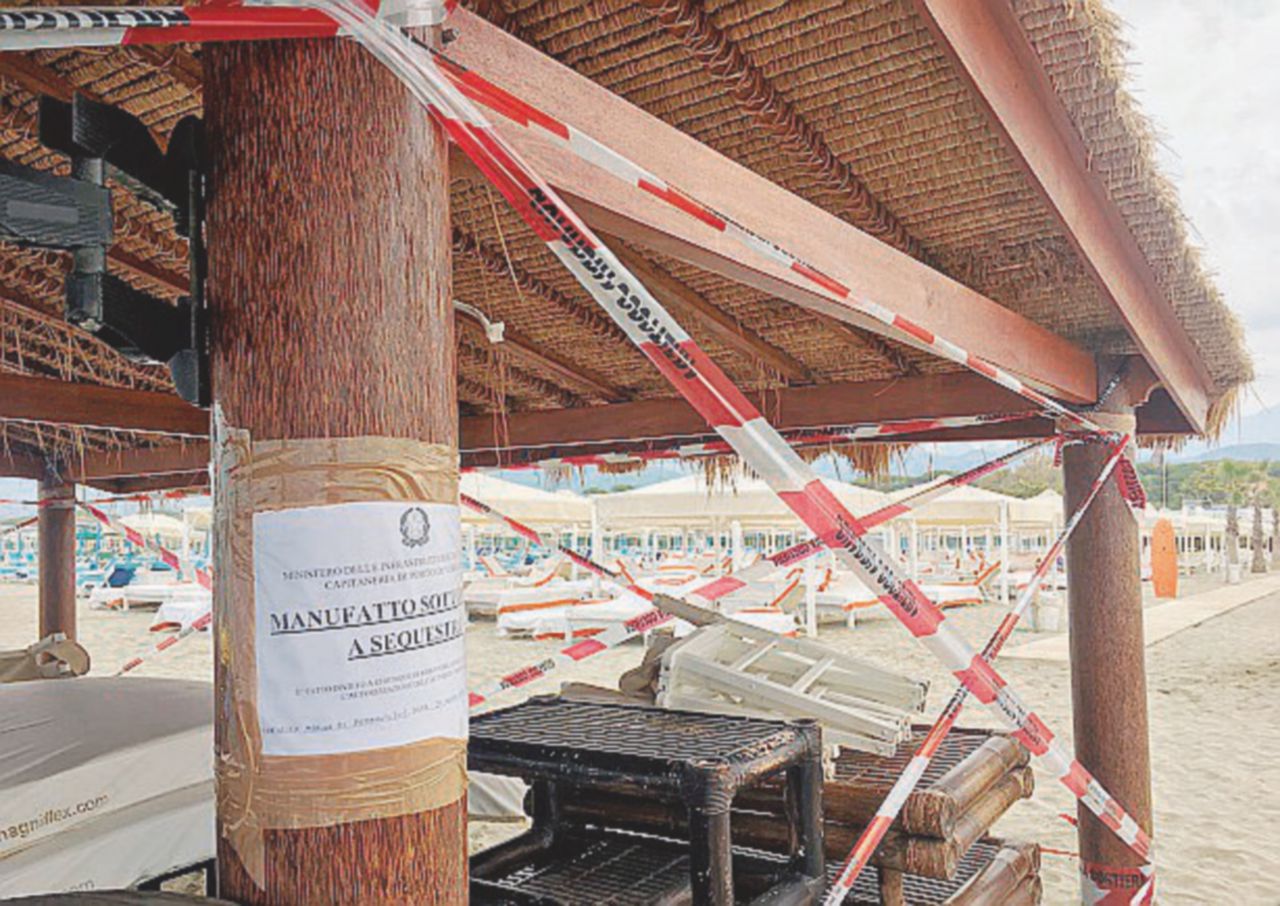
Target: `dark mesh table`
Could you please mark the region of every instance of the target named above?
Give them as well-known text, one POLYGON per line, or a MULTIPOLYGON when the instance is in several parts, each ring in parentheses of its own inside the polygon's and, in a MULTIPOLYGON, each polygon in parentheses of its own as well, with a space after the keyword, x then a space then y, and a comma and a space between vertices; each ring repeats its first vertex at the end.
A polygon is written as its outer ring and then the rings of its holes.
POLYGON ((472 719, 468 756, 471 770, 518 776, 532 782, 533 826, 526 834, 472 857, 478 902, 503 893, 528 903, 656 903, 679 899, 682 888, 694 903, 727 906, 735 901, 734 872, 773 881, 762 895, 772 902, 812 903, 823 885, 821 744, 819 726, 808 721, 782 722, 543 697, 472 719), (688 845, 649 836, 620 833, 606 826, 587 828, 566 823, 560 806, 565 796, 585 797, 612 789, 679 798, 688 810, 688 845), (793 843, 787 856, 758 864, 743 855, 735 859, 730 840, 730 806, 739 789, 785 772, 793 843), (557 880, 552 886, 538 883, 543 876, 557 880))

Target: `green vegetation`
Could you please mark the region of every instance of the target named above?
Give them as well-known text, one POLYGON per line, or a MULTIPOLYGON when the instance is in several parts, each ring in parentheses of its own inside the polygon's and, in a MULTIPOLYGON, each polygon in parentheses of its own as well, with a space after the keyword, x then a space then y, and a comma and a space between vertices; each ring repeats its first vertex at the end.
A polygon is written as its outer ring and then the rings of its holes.
POLYGON ((1280 498, 1280 463, 1252 462, 1226 460, 1192 463, 1161 463, 1157 456, 1138 465, 1138 472, 1153 504, 1167 509, 1180 509, 1184 502, 1220 505, 1250 505, 1260 497, 1263 507, 1280 498))
POLYGON ((1048 453, 1032 455, 1027 459, 999 471, 978 481, 977 486, 996 492, 1019 498, 1031 498, 1049 488, 1061 493, 1063 489, 1061 470, 1054 467, 1052 455, 1048 453))

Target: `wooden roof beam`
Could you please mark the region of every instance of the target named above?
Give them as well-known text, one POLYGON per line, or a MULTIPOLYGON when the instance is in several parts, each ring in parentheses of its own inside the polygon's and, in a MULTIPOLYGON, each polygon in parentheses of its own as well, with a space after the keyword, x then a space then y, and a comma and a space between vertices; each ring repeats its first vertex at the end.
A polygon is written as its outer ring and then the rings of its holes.
MULTIPOLYGON (((510 353, 513 358, 553 375, 572 387, 584 390, 592 396, 605 401, 618 402, 629 398, 629 394, 592 370, 575 365, 552 353, 539 350, 532 341, 508 325, 504 325, 503 341, 496 347, 510 353)), ((458 325, 481 343, 488 343, 483 325, 468 312, 458 309, 458 325)))
POLYGON ((92 488, 108 493, 122 495, 179 489, 203 490, 207 493, 209 486, 209 475, 207 471, 202 471, 138 477, 93 480, 86 483, 92 488))
POLYGON ((210 448, 207 440, 194 440, 181 444, 120 450, 87 452, 82 456, 76 456, 61 463, 58 473, 65 479, 83 483, 120 478, 188 474, 207 470, 210 458, 210 448))
POLYGON ((24 375, 0 373, 0 419, 18 420, 87 428, 148 432, 178 436, 207 437, 209 432, 208 413, 185 402, 172 393, 111 387, 98 384, 77 383, 24 375))
POLYGON ((1206 367, 1157 282, 1155 274, 1109 192, 1089 166, 1089 153, 1007 0, 979 4, 966 0, 914 0, 915 7, 952 60, 956 72, 966 81, 992 125, 1043 199, 1103 294, 1119 312, 1131 336, 1196 431, 1204 430, 1213 384, 1206 367))
POLYGON ((761 361, 792 383, 815 383, 818 379, 802 362, 750 330, 671 274, 620 243, 613 243, 612 250, 662 303, 673 309, 677 317, 697 324, 717 341, 749 359, 761 361))
POLYGON ((43 461, 35 455, 21 454, 5 448, 0 444, 0 477, 31 479, 38 480, 44 477, 45 469, 43 461))
MULTIPOLYGON (((556 383, 508 362, 501 372, 501 381, 494 380, 494 384, 503 383, 504 395, 535 399, 550 397, 558 405, 567 409, 574 409, 583 405, 582 399, 575 393, 556 383)), ((473 346, 466 342, 458 343, 456 355, 458 369, 465 367, 473 373, 492 374, 494 362, 490 357, 487 342, 482 346, 473 346)))
MULTIPOLYGON (((1021 412, 1029 409, 1025 400, 972 373, 948 373, 874 381, 840 383, 777 390, 775 427, 784 430, 929 417, 1021 412)), ((505 425, 510 447, 545 447, 549 457, 568 449, 581 453, 627 449, 656 440, 669 441, 674 438, 702 438, 710 433, 704 420, 681 399, 637 401, 582 409, 511 413, 505 425)), ((494 446, 492 418, 481 416, 460 420, 460 443, 465 464, 487 464, 483 451, 494 446)))
MULTIPOLYGON (((469 12, 458 9, 450 22, 459 37, 447 49, 457 60, 550 114, 610 143, 620 153, 760 234, 777 240, 819 270, 848 280, 856 297, 874 299, 936 334, 1021 376, 1047 392, 1074 403, 1096 399, 1096 366, 1089 352, 885 244, 732 161, 469 12)), ((593 227, 824 314, 919 348, 917 340, 866 317, 855 307, 819 295, 802 275, 755 255, 712 226, 680 212, 574 156, 533 130, 496 117, 495 126, 593 227)))

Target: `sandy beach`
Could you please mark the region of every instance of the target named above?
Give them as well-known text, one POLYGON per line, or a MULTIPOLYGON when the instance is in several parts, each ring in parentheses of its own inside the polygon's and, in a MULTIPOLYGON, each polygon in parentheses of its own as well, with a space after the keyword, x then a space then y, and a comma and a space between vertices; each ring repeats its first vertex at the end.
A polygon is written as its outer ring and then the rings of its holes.
MULTIPOLYGON (((1164 904, 1280 904, 1280 858, 1274 846, 1280 833, 1280 691, 1280 594, 1273 594, 1147 648, 1155 790, 1158 890, 1164 904)), ((823 628, 822 642, 930 681, 929 714, 934 713, 951 693, 954 681, 892 621, 883 620, 848 629, 823 628)), ((1075 812, 1067 790, 1041 775, 1034 798, 1016 805, 995 828, 1000 835, 1036 841, 1053 850, 1074 851, 1075 831, 1059 814, 1075 812)), ((160 639, 147 631, 151 614, 92 611, 81 605, 79 636, 94 658, 94 673, 107 673, 160 639)), ((1063 662, 1008 660, 1001 669, 1059 735, 1071 736, 1069 667, 1063 662)), ((468 671, 474 682, 505 673, 555 649, 557 644, 496 638, 493 623, 473 623, 468 634, 468 671)), ((0 648, 28 645, 36 634, 36 595, 34 585, 0 585, 0 648)), ((137 675, 211 679, 212 647, 208 633, 193 636, 139 668, 137 675)), ((595 657, 560 678, 609 685, 642 657, 639 645, 630 645, 595 657)), ((1047 852, 1043 860, 1046 904, 1078 903, 1075 859, 1047 852)), ((1000 617, 1000 607, 987 605, 950 613, 971 641, 985 639, 1000 617)), ((472 825, 472 845, 497 839, 512 831, 511 826, 472 825)), ((968 709, 962 724, 994 725, 984 710, 968 709)), ((1019 633, 1013 643, 1037 639, 1033 633, 1019 633)), ((559 678, 531 691, 553 691, 559 678)))

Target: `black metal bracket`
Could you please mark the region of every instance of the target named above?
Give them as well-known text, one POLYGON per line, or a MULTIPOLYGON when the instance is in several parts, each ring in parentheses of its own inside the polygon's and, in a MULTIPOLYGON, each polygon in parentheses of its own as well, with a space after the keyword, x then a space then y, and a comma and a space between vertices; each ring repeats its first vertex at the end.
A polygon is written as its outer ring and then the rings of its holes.
POLYGON ((72 176, 62 177, 0 162, 0 236, 22 244, 71 251, 74 265, 66 281, 65 312, 67 320, 101 339, 133 361, 167 364, 180 397, 198 406, 210 404, 208 315, 204 297, 206 258, 203 240, 204 190, 202 123, 195 117, 185 118, 174 128, 167 151, 162 152, 143 123, 125 111, 75 95, 70 103, 47 97, 40 98, 39 133, 42 143, 71 157, 72 176), (108 164, 114 177, 138 190, 140 197, 174 216, 176 230, 189 241, 190 292, 175 305, 136 289, 106 270, 107 252, 113 241, 110 190, 105 186, 108 164))

